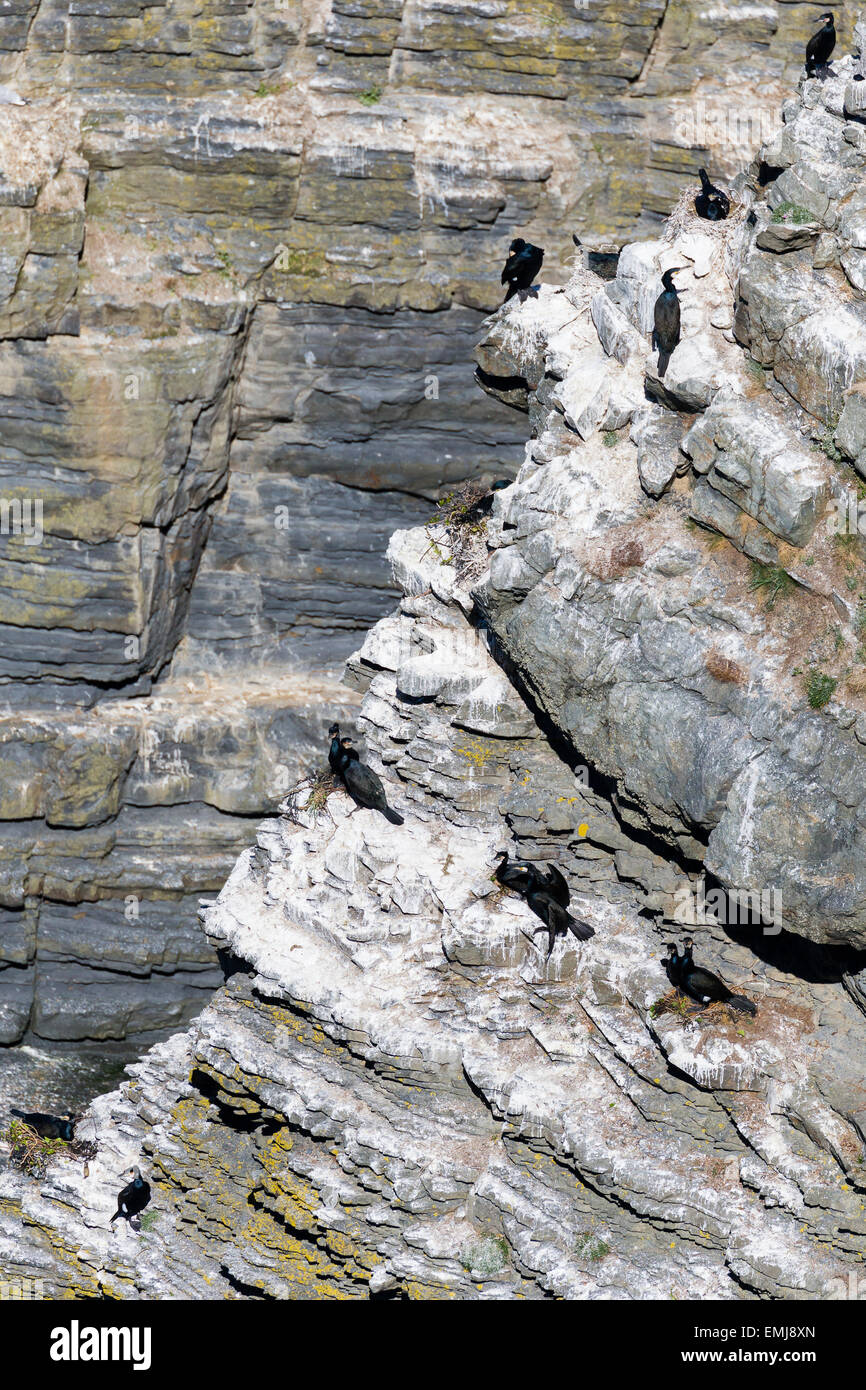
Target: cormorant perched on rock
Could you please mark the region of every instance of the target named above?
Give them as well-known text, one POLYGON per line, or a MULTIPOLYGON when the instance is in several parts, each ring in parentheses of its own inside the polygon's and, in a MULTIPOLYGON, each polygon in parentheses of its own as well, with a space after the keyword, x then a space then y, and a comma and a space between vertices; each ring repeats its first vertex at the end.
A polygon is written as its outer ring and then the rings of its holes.
POLYGON ((504 489, 512 485, 513 479, 503 478, 494 481, 487 492, 469 506, 466 510, 464 520, 470 523, 479 522, 491 512, 496 492, 504 489))
POLYGON ((495 857, 501 861, 495 871, 495 877, 504 886, 521 893, 526 897, 531 890, 538 890, 546 893, 562 906, 567 907, 570 901, 570 891, 566 880, 554 863, 546 864, 543 869, 527 861, 520 860, 510 861, 508 850, 502 850, 495 857))
POLYGON ((339 774, 340 770, 341 756, 341 747, 340 728, 339 724, 335 722, 329 728, 328 733, 331 739, 328 756, 329 765, 333 774, 339 774))
POLYGON ((352 745, 352 740, 348 737, 343 737, 340 742, 341 752, 342 759, 346 759, 359 761, 359 755, 356 749, 352 745))
POLYGON ((680 340, 680 309, 677 290, 673 282, 674 269, 669 269, 662 274, 663 293, 657 298, 654 308, 654 322, 653 345, 658 351, 658 372, 660 377, 664 377, 671 355, 680 340))
POLYGON ((495 877, 504 886, 522 894, 532 910, 541 920, 548 931, 548 958, 552 952, 557 934, 571 932, 579 941, 587 940, 596 934, 593 927, 571 916, 566 910, 570 900, 570 891, 564 877, 554 864, 546 864, 543 872, 538 866, 523 860, 510 861, 508 851, 502 850, 495 856, 501 861, 495 871, 495 877))
POLYGON ((39 1135, 44 1138, 53 1139, 60 1139, 70 1143, 74 1135, 74 1128, 77 1118, 71 1111, 67 1111, 63 1117, 58 1117, 38 1112, 24 1112, 11 1106, 10 1113, 20 1119, 39 1135))
POLYGON ((505 887, 525 895, 532 883, 533 866, 527 862, 519 860, 511 861, 507 849, 497 852, 496 858, 500 861, 495 870, 495 876, 498 882, 505 887))
POLYGON ((669 943, 666 948, 667 955, 663 959, 662 963, 670 981, 679 994, 682 989, 683 967, 685 960, 685 955, 681 956, 675 943, 669 943))
POLYGON ((141 1175, 140 1170, 137 1166, 133 1167, 121 1176, 131 1179, 118 1195, 118 1207, 111 1219, 112 1224, 119 1216, 125 1219, 137 1229, 139 1224, 137 1220, 139 1214, 149 1203, 151 1195, 151 1187, 141 1175))
POLYGON ((684 939, 684 953, 679 957, 680 981, 681 988, 702 1008, 713 1002, 721 1002, 739 1010, 753 1015, 757 1013, 757 1006, 745 996, 733 993, 717 975, 701 967, 695 965, 693 961, 693 940, 689 937, 684 939))
POLYGON ((695 197, 695 208, 698 216, 706 220, 717 221, 725 220, 730 212, 730 199, 726 193, 712 184, 705 169, 701 168, 699 172, 701 183, 701 192, 695 197))
POLYGON ((340 756, 337 771, 351 796, 359 807, 377 810, 393 824, 400 825, 404 823, 403 817, 388 805, 383 785, 377 774, 361 761, 356 751, 352 748, 350 739, 343 738, 340 743, 340 756))
POLYGON ((542 921, 548 932, 548 958, 551 954, 557 935, 570 931, 577 940, 584 941, 595 935, 594 928, 588 924, 571 916, 563 905, 552 894, 550 890, 533 885, 526 895, 527 902, 531 909, 542 921))
POLYGON ((544 257, 543 249, 526 242, 521 238, 516 238, 511 242, 510 253, 501 275, 501 284, 508 284, 504 302, 508 302, 513 295, 519 292, 522 297, 531 287, 541 268, 544 257))
POLYGON ((813 76, 817 68, 825 66, 828 62, 836 44, 836 35, 833 12, 827 12, 820 17, 823 26, 808 42, 806 52, 806 71, 808 76, 813 76))

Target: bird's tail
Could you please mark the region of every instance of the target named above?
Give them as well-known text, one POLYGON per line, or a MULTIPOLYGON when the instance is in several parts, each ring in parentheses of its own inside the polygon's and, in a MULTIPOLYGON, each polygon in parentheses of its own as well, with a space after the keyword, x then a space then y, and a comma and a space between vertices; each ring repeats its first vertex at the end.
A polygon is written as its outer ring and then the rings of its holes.
POLYGON ((576 939, 583 941, 588 940, 596 934, 594 928, 582 920, 577 919, 566 913, 568 929, 576 939))
POLYGON ((10 1114, 19 1118, 26 1121, 27 1117, 26 1113, 14 1107, 10 1107, 10 1114))
POLYGON ((123 1214, 120 1208, 114 1214, 110 1219, 110 1224, 112 1223, 119 1217, 123 1214))
POLYGON ((658 364, 658 375, 660 379, 663 379, 670 361, 671 353, 659 347, 658 364))
POLYGON ((750 1000, 744 996, 736 994, 732 994, 726 1002, 735 1009, 755 1016, 757 1012, 757 1006, 750 1000))
POLYGON ((404 818, 397 812, 390 807, 386 806, 383 813, 392 824, 399 825, 404 824, 404 818))
POLYGON ((513 295, 517 292, 517 288, 516 284, 510 283, 503 301, 503 303, 507 303, 513 295))

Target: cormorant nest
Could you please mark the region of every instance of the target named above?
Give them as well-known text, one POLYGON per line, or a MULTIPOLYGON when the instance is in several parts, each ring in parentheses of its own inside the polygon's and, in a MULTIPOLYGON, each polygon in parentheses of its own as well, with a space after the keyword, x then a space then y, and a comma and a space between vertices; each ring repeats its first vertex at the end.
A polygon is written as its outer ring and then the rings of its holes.
POLYGON ((12 1119, 3 1138, 11 1146, 10 1161, 12 1166, 34 1178, 40 1179, 44 1176, 51 1161, 56 1158, 76 1159, 86 1163, 97 1155, 98 1146, 95 1142, 75 1138, 68 1142, 58 1138, 45 1138, 20 1119, 12 1119))

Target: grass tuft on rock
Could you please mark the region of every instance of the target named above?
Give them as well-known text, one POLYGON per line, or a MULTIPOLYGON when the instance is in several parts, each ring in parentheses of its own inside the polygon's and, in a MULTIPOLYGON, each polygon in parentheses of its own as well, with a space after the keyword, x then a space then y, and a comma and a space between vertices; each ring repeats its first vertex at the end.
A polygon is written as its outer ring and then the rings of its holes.
POLYGON ((509 1263, 509 1248, 507 1242, 503 1236, 485 1235, 474 1241, 467 1242, 461 1249, 459 1258, 461 1266, 468 1272, 487 1277, 491 1277, 503 1271, 509 1263))
POLYGON ((742 667, 734 660, 725 656, 714 647, 705 656, 705 667, 709 674, 722 683, 739 685, 743 683, 746 674, 742 667))
POLYGON ((584 1231, 579 1234, 575 1244, 575 1252, 578 1258, 592 1262, 598 1262, 611 1253, 611 1246, 604 1240, 597 1236, 591 1231, 584 1231))
POLYGON ((668 994, 663 996, 652 1004, 649 1011, 651 1017, 655 1019, 668 1014, 682 1018, 686 1017, 693 1002, 675 990, 671 990, 668 994))
POLYGON ((12 1118, 2 1138, 10 1147, 10 1165, 33 1178, 41 1179, 45 1174, 51 1162, 58 1157, 88 1160, 96 1155, 98 1148, 94 1142, 74 1139, 70 1142, 43 1137, 19 1118, 12 1118))
POLYGON ((772 223, 798 226, 812 223, 815 219, 812 213, 805 207, 792 202, 786 201, 779 205, 772 214, 771 219, 772 223))
POLYGON ((301 824, 302 813, 316 817, 326 810, 329 797, 338 787, 338 781, 330 769, 318 769, 302 779, 287 793, 281 808, 289 820, 296 824, 301 824))
POLYGON ((783 567, 764 564, 753 560, 750 585, 751 590, 766 595, 766 609, 772 609, 779 598, 788 596, 794 588, 794 581, 783 567))
POLYGON ((814 668, 805 678, 805 689, 808 702, 812 709, 821 709, 829 703, 835 693, 838 683, 837 679, 814 668))
POLYGON ((461 579, 473 578, 484 569, 487 557, 486 537, 487 518, 480 505, 489 494, 489 490, 472 481, 467 481, 438 501, 436 513, 427 524, 427 534, 430 541, 430 548, 441 564, 454 566, 461 579), (442 545, 447 546, 449 553, 443 552, 442 545))

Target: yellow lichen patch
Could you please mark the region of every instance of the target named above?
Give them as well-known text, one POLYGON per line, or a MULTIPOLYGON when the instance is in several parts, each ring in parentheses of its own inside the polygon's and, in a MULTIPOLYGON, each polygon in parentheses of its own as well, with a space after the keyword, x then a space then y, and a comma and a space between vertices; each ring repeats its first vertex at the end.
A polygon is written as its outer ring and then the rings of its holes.
POLYGON ((490 742, 477 738, 470 738, 465 742, 455 747, 454 752, 469 762, 472 768, 479 772, 483 772, 489 763, 495 759, 496 752, 490 742))

